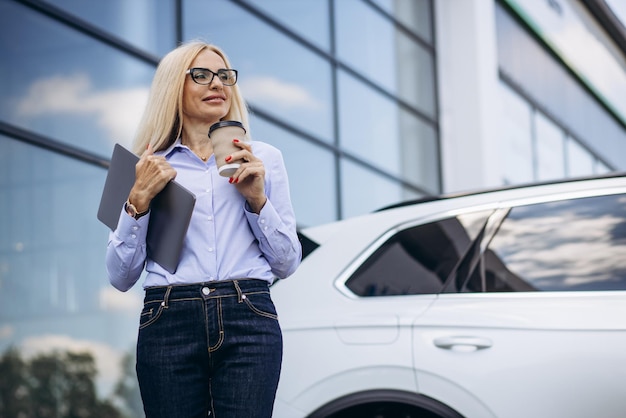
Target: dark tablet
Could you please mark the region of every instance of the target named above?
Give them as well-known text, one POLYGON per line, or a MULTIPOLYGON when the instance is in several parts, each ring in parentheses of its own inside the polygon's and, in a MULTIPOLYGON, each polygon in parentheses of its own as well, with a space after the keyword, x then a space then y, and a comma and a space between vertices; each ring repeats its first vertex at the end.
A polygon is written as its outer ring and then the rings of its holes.
MULTIPOLYGON (((147 236, 147 252, 149 257, 171 273, 175 273, 195 202, 195 196, 188 190, 174 181, 170 181, 166 186, 153 200, 151 204, 149 226, 147 236)), ((140 158, 117 143, 115 144, 97 216, 99 220, 112 230, 116 229, 120 214, 135 179, 135 165, 140 158)))

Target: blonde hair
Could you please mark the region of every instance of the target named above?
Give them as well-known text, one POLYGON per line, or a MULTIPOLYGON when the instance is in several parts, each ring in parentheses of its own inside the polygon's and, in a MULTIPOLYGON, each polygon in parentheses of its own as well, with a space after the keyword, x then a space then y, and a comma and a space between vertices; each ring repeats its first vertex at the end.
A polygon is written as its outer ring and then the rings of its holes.
MULTIPOLYGON (((186 71, 199 53, 204 50, 208 49, 218 54, 224 61, 227 68, 232 68, 226 55, 219 47, 205 42, 196 40, 184 43, 164 56, 157 68, 153 79, 147 104, 137 130, 132 150, 138 155, 142 154, 150 143, 155 151, 163 150, 170 146, 182 134, 182 119, 183 88, 185 81, 186 71)), ((248 109, 236 83, 232 88, 230 111, 221 120, 237 120, 241 122, 249 135, 248 109)))

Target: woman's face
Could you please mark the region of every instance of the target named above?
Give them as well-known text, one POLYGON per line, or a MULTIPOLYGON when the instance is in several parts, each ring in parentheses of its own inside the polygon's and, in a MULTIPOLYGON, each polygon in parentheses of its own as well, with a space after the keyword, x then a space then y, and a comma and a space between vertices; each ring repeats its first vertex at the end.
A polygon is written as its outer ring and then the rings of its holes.
MULTIPOLYGON (((207 85, 199 84, 194 81, 189 73, 185 81, 183 93, 183 109, 184 125, 188 126, 192 124, 210 125, 217 122, 227 114, 231 105, 231 100, 232 86, 224 86, 218 77, 214 76, 212 81, 207 85)), ((216 73, 220 69, 226 68, 224 60, 216 53, 208 49, 205 49, 197 55, 190 68, 206 68, 216 73)))

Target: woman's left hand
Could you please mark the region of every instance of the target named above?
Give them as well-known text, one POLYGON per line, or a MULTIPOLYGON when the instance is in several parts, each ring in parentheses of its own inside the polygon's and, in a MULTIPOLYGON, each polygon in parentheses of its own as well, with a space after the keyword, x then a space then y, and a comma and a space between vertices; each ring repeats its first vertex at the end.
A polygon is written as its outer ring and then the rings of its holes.
POLYGON ((267 200, 265 193, 265 168, 263 162, 252 154, 251 144, 240 141, 233 142, 241 150, 231 154, 229 161, 240 159, 244 161, 234 174, 230 177, 229 182, 233 184, 246 200, 253 212, 259 214, 267 200))

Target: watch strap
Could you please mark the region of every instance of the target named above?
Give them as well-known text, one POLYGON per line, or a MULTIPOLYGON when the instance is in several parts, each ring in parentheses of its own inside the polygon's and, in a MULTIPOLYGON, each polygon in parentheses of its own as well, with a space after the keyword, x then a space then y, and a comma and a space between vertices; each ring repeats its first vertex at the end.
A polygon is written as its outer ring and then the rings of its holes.
POLYGON ((125 210, 128 214, 136 219, 136 220, 145 215, 149 212, 149 208, 148 210, 142 212, 138 212, 136 207, 128 200, 125 203, 125 210))

